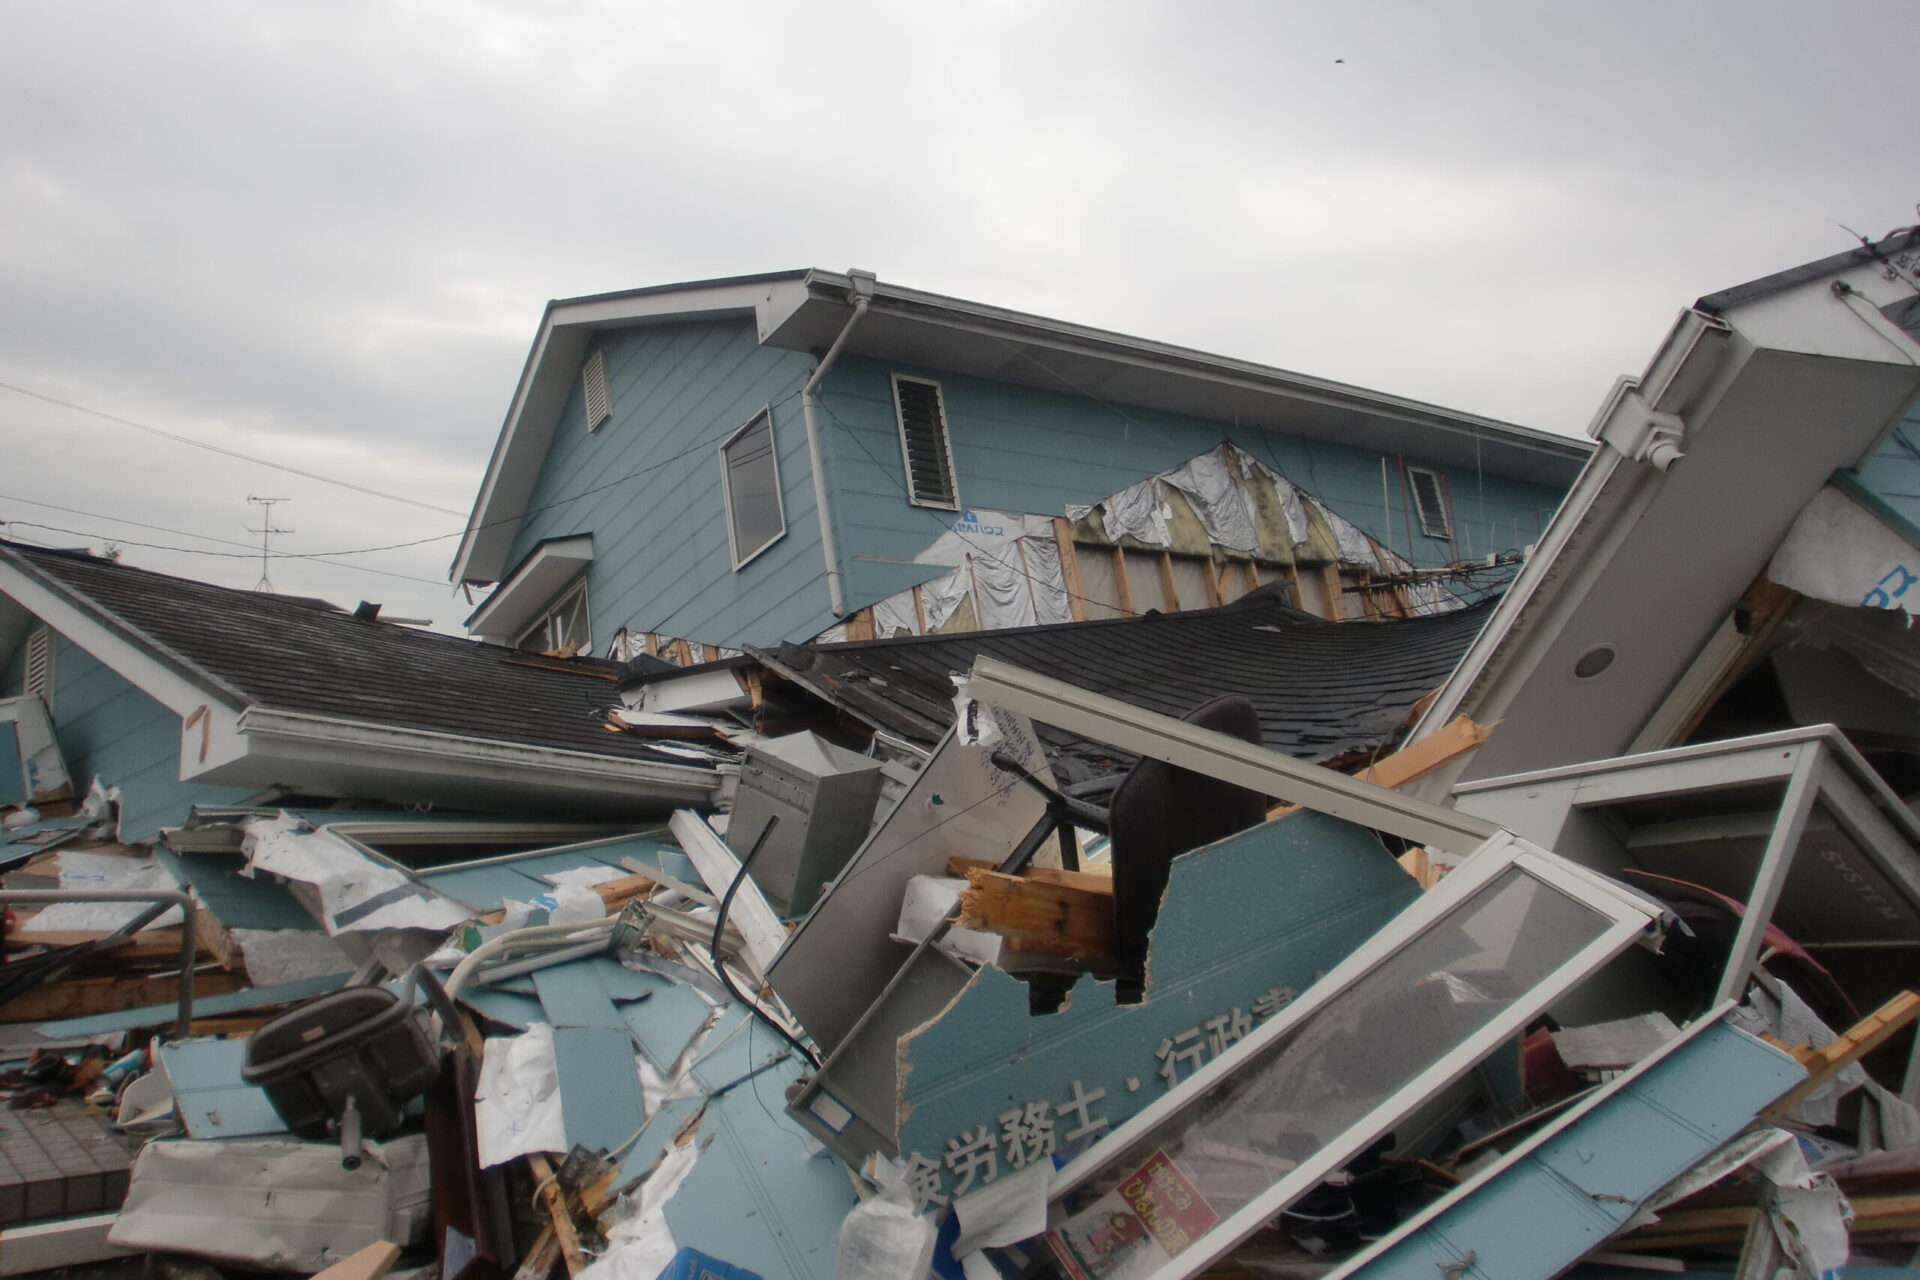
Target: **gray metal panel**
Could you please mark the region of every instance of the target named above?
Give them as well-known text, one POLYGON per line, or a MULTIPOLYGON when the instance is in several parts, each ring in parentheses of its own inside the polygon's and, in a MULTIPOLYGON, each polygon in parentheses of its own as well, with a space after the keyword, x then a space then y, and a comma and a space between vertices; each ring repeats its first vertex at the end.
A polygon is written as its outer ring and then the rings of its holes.
MULTIPOLYGON (((917 874, 943 874, 950 856, 1000 861, 1044 814, 1044 803, 1034 789, 987 760, 987 752, 958 743, 949 734, 906 793, 791 936, 768 970, 769 981, 809 1034, 831 1053, 909 956, 890 936, 908 879, 917 874)), ((992 743, 1049 784, 1052 776, 1030 723, 1018 714, 989 710, 1001 733, 992 743)))

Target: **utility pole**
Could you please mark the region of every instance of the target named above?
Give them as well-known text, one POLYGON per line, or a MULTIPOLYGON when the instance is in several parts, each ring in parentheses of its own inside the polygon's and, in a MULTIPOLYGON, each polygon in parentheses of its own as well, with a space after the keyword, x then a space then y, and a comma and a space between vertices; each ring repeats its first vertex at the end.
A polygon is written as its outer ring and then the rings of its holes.
POLYGON ((263 511, 261 528, 248 528, 249 532, 259 533, 261 537, 261 577, 253 590, 258 591, 273 592, 269 574, 269 549, 271 536, 277 534, 288 534, 295 531, 275 527, 272 523, 270 513, 271 506, 289 500, 282 498, 266 498, 249 495, 246 502, 260 505, 263 511))

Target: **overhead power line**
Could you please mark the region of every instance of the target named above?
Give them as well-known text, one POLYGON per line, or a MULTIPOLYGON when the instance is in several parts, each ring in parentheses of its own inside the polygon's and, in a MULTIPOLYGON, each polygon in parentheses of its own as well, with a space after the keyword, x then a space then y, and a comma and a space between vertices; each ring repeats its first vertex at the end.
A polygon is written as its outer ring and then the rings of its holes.
POLYGON ((0 382, 0 388, 34 399, 139 430, 172 441, 330 485, 439 513, 459 517, 467 513, 262 458, 168 431, 84 405, 55 397, 10 383, 0 382))

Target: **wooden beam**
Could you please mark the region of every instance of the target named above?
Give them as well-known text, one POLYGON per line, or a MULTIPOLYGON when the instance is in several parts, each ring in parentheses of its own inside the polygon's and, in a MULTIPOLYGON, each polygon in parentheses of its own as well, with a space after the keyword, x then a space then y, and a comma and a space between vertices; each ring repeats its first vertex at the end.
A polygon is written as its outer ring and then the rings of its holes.
POLYGON ((875 624, 871 608, 862 608, 851 615, 846 619, 847 637, 851 642, 876 639, 875 624))
POLYGON ((1225 603, 1223 588, 1215 561, 1209 556, 1201 560, 1202 570, 1209 607, 1217 608, 1225 603))
POLYGON ((644 652, 650 656, 658 656, 660 645, 660 639, 656 632, 649 631, 643 634, 644 652))
MULTIPOLYGON (((1482 726, 1462 714, 1429 735, 1374 762, 1354 776, 1390 789, 1397 789, 1430 773, 1457 757, 1482 745, 1491 731, 1492 726, 1482 726)), ((1269 817, 1277 817, 1295 811, 1299 805, 1283 804, 1270 809, 1269 817)))
MULTIPOLYGON (((145 930, 133 935, 131 941, 102 953, 122 962, 157 960, 178 962, 181 944, 179 929, 145 930)), ((65 947, 103 939, 109 935, 106 930, 63 930, 43 932, 20 932, 9 935, 6 950, 12 954, 30 946, 65 947)), ((197 916, 208 915, 203 909, 197 916)), ((207 951, 203 941, 202 952, 207 951)))
POLYGON ((1319 571, 1324 589, 1326 593, 1331 620, 1339 621, 1347 619, 1347 611, 1345 606, 1342 582, 1339 567, 1335 564, 1330 563, 1321 566, 1319 571))
POLYGON ((1171 553, 1163 550, 1158 557, 1158 569, 1166 610, 1170 612, 1178 611, 1183 607, 1180 601, 1173 569, 1171 553))
MULTIPOLYGON (((171 1007, 162 1020, 171 1023, 179 996, 177 979, 172 977, 125 977, 76 979, 37 986, 0 1005, 0 1022, 37 1022, 115 1012, 163 1004, 171 1007)), ((241 991, 247 987, 245 976, 223 972, 196 973, 194 983, 195 998, 241 991)))
POLYGON ((682 666, 689 666, 694 665, 694 661, 689 643, 684 639, 676 639, 672 643, 676 660, 682 666))
POLYGON ((1076 621, 1086 621, 1084 590, 1078 564, 1076 546, 1073 539, 1071 522, 1064 517, 1055 517, 1051 520, 1072 618, 1076 621))
POLYGON ((546 1207, 552 1229, 570 1277, 577 1275, 587 1265, 581 1249, 578 1231, 566 1202, 564 1189, 560 1187, 546 1156, 540 1152, 528 1155, 529 1169, 535 1180, 537 1194, 546 1207))
POLYGON ((1006 938, 1012 949, 1066 956, 1095 963, 1113 961, 1115 946, 1115 929, 1111 891, 1098 892, 1028 876, 1014 876, 987 869, 968 869, 969 887, 960 893, 960 927, 991 932, 1006 938))
POLYGON ((927 619, 924 606, 922 588, 919 584, 911 587, 911 592, 918 629, 917 633, 923 635, 928 633, 927 619))
MULTIPOLYGON (((1070 871, 1060 868, 1029 865, 1021 874, 1028 879, 1110 896, 1112 892, 1112 879, 1110 874, 1086 871, 1070 871)), ((972 870, 997 871, 998 863, 992 861, 955 856, 948 859, 948 873, 950 877, 965 878, 972 870)))
POLYGON ((1777 1122, 1808 1096, 1822 1087, 1845 1067, 1863 1057, 1920 1016, 1920 993, 1906 989, 1825 1046, 1794 1051, 1809 1071, 1808 1079, 1795 1087, 1761 1114, 1769 1122, 1777 1122))
POLYGON ((1115 545, 1112 550, 1118 605, 1125 616, 1134 616, 1135 612, 1131 590, 1127 572, 1124 548, 1115 545))
POLYGON ((380 1241, 369 1245, 317 1273, 311 1280, 380 1280, 390 1271, 400 1254, 400 1246, 390 1242, 380 1241))

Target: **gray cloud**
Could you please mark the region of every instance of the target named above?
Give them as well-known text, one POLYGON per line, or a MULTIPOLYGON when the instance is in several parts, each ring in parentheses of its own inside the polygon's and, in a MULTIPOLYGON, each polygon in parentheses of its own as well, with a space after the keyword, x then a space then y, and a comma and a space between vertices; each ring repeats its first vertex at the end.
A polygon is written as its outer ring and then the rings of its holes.
MULTIPOLYGON (((1847 247, 1839 221, 1875 235, 1914 218, 1910 169, 1890 142, 1906 103, 1908 1, 1531 4, 1012 3, 664 6, 242 0, 168 6, 122 0, 84 5, 8 4, 0 76, 0 380, 450 507, 468 505, 545 299, 660 282, 806 265, 871 267, 887 279, 1260 360, 1563 432, 1578 432, 1617 372, 1637 370, 1676 311, 1699 294, 1847 247)), ((245 535, 247 492, 287 495, 285 550, 337 550, 449 533, 457 521, 249 468, 1 392, 5 493, 224 537, 245 535)), ((273 571, 283 589, 403 601, 402 612, 457 619, 445 589, 287 561, 273 571)), ((134 562, 248 586, 259 566, 129 546, 134 562)), ((442 579, 450 542, 366 558, 393 572, 442 579)), ((0 516, 110 533, 113 526, 0 502, 0 516)))

